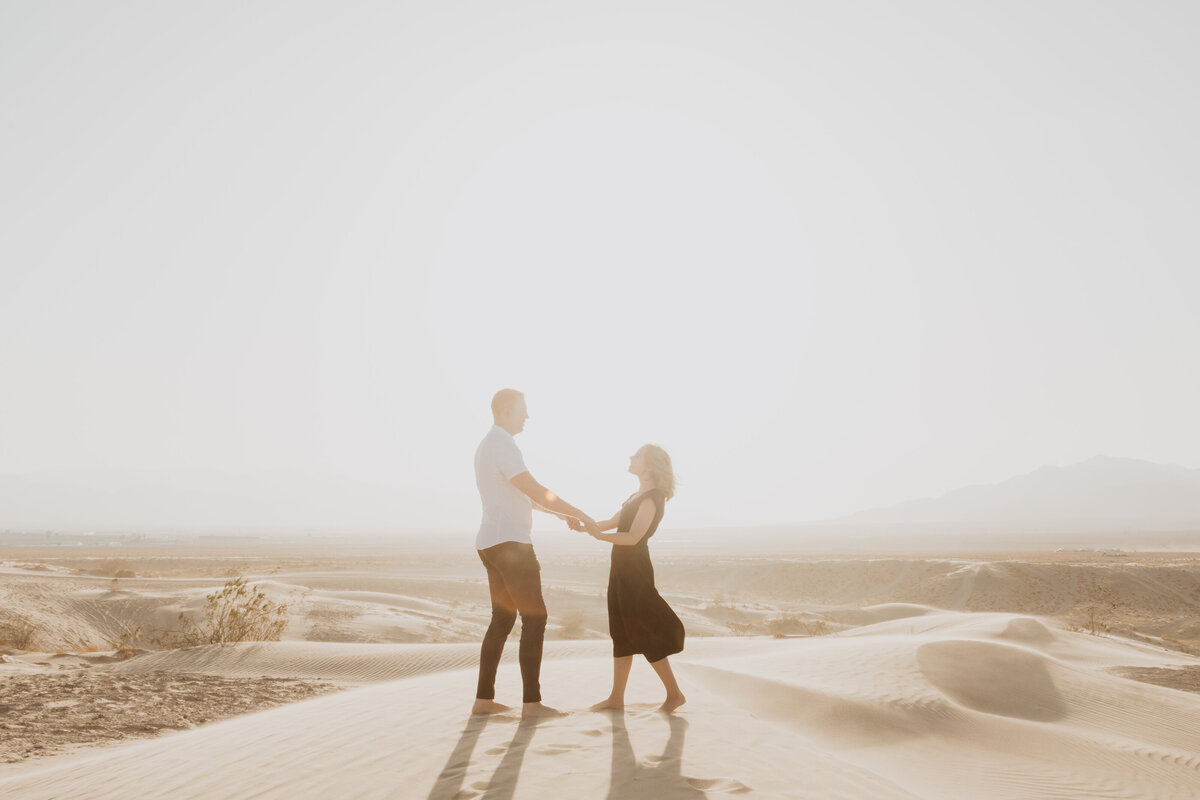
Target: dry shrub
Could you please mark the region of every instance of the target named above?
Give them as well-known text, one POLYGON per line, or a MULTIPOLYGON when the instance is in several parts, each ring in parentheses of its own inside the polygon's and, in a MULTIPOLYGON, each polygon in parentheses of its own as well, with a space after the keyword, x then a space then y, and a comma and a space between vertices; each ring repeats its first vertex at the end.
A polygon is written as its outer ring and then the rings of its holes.
POLYGON ((142 626, 131 627, 124 625, 119 635, 115 637, 109 637, 108 643, 109 647, 117 657, 124 659, 143 653, 148 652, 143 645, 148 643, 142 626))
POLYGON ((1116 593, 1111 588, 1097 585, 1091 587, 1090 597, 1082 606, 1077 609, 1077 618, 1081 618, 1082 625, 1068 624, 1068 630, 1088 633, 1092 635, 1101 636, 1113 630, 1113 619, 1120 606, 1116 593))
POLYGON ((568 639, 576 639, 581 638, 587 633, 586 622, 586 613, 581 609, 574 609, 562 615, 560 623, 561 634, 568 639))
POLYGON ((8 646, 18 650, 27 651, 34 650, 37 638, 37 628, 29 618, 21 615, 12 615, 0 624, 0 645, 8 646))
POLYGON ((824 620, 816 619, 806 619, 790 614, 784 614, 779 617, 769 619, 765 621, 764 625, 766 632, 776 638, 784 638, 795 635, 810 636, 817 636, 829 633, 828 625, 824 620))
POLYGON ((240 575, 226 582, 220 591, 207 595, 204 615, 199 624, 182 612, 178 616, 179 630, 164 632, 153 640, 156 645, 169 648, 188 647, 210 644, 224 644, 248 641, 278 641, 288 622, 286 605, 273 603, 259 588, 247 585, 240 575))

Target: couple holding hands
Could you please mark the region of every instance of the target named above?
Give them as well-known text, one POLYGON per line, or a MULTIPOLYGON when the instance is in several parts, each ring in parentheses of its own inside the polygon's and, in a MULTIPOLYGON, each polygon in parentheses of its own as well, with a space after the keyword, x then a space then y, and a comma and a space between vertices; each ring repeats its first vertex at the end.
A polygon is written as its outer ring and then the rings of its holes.
POLYGON ((657 592, 647 543, 663 517, 665 502, 674 495, 675 481, 669 455, 656 445, 644 445, 630 459, 629 472, 639 478, 639 488, 612 518, 599 523, 537 482, 529 472, 513 436, 521 432, 528 417, 524 394, 505 388, 494 395, 491 406, 495 424, 481 442, 475 454, 475 475, 482 502, 482 520, 475 546, 487 572, 492 610, 491 620, 481 648, 479 679, 473 714, 490 714, 511 710, 495 701, 495 679, 504 644, 519 614, 522 622, 518 657, 523 685, 522 718, 558 716, 562 713, 541 703, 540 670, 547 614, 542 595, 540 569, 531 540, 532 508, 564 518, 571 528, 613 545, 607 598, 610 635, 613 641, 614 673, 612 693, 591 710, 623 709, 625 689, 634 655, 643 654, 664 684, 667 696, 659 710, 670 713, 685 702, 667 658, 683 650, 684 630, 680 620, 657 592))

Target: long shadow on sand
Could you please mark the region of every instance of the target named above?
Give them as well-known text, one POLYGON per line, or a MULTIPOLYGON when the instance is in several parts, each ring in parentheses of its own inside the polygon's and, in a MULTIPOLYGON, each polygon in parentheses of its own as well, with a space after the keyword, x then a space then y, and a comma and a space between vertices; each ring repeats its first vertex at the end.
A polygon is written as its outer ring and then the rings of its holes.
MULTIPOLYGON (((699 786, 723 782, 689 778, 681 774, 684 742, 688 724, 682 717, 667 716, 670 732, 661 756, 647 759, 648 763, 641 763, 634 752, 622 713, 611 713, 612 730, 611 779, 608 800, 702 800, 708 796, 699 786)), ((495 719, 476 715, 469 719, 458 742, 427 796, 427 800, 453 800, 460 795, 476 745, 485 727, 495 719)), ((525 756, 539 721, 521 721, 513 738, 483 791, 481 800, 510 800, 514 796, 525 756)))
POLYGON ((459 740, 430 791, 426 800, 449 800, 459 793, 469 765, 471 757, 479 737, 490 719, 485 716, 470 716, 459 740))
POLYGON ((698 800, 709 796, 681 773, 684 741, 688 723, 679 716, 668 716, 670 734, 661 756, 653 766, 640 763, 632 748, 623 713, 615 712, 610 714, 613 739, 610 789, 608 795, 608 800, 635 800, 642 797, 651 800, 698 800))
MULTIPOLYGON (((471 716, 468 721, 458 742, 427 796, 427 800, 451 800, 458 797, 468 770, 472 753, 482 732, 492 718, 485 716, 471 716)), ((510 800, 514 795, 525 754, 537 725, 537 719, 519 722, 516 732, 505 753, 483 792, 481 800, 510 800)))

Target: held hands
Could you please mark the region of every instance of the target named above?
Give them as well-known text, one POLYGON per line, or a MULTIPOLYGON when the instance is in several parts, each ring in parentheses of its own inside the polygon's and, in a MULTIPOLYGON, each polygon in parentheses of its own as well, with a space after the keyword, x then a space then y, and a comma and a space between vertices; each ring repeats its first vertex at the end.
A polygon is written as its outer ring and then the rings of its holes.
POLYGON ((585 515, 583 518, 579 519, 572 517, 565 518, 571 530, 578 532, 585 532, 593 536, 600 533, 600 529, 594 520, 585 515))

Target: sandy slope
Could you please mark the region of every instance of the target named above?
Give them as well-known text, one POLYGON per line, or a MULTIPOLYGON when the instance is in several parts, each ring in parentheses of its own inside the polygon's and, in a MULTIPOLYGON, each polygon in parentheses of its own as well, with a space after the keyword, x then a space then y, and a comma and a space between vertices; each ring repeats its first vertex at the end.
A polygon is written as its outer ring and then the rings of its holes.
MULTIPOLYGON (((1118 678, 1104 669, 1114 665, 1155 666, 1199 663, 1197 659, 1142 644, 1058 631, 1029 616, 940 612, 910 606, 876 610, 882 621, 838 635, 805 639, 698 640, 677 662, 690 699, 684 713, 670 720, 651 712, 659 691, 644 664, 636 668, 626 715, 579 712, 534 727, 509 716, 475 721, 463 715, 475 680, 469 654, 461 646, 261 645, 166 654, 222 670, 269 670, 272 663, 363 680, 408 676, 147 741, 0 771, 0 796, 26 798, 438 798, 698 798, 740 794, 769 798, 1200 798, 1200 696, 1118 678)), ((552 647, 543 675, 546 699, 569 709, 581 709, 604 693, 610 664, 582 643, 552 647)), ((502 667, 500 698, 517 698, 516 666, 502 667)))
MULTIPOLYGON (((1065 626, 1105 628, 1200 653, 1200 558, 1193 554, 1141 554, 1111 557, 1093 553, 1056 553, 948 558, 909 557, 831 558, 671 555, 668 548, 655 556, 658 583, 692 636, 711 636, 838 631, 870 621, 861 608, 884 603, 907 603, 961 611, 994 611, 1041 615, 1065 626)), ((491 614, 479 564, 456 556, 401 557, 393 554, 373 564, 338 562, 291 569, 263 557, 238 568, 274 601, 288 606, 287 640, 367 643, 478 642, 491 614)), ((109 649, 140 627, 147 645, 150 632, 175 627, 178 613, 202 614, 206 594, 220 588, 230 567, 216 560, 212 576, 198 576, 192 559, 165 558, 107 564, 137 567, 139 577, 118 579, 73 571, 67 565, 103 572, 106 559, 65 559, 37 570, 0 563, 0 629, 15 613, 28 620, 37 631, 36 650, 109 649), (194 571, 188 576, 174 574, 182 565, 194 571)), ((607 638, 605 595, 607 567, 603 552, 583 557, 563 552, 542 558, 550 639, 607 638)))

